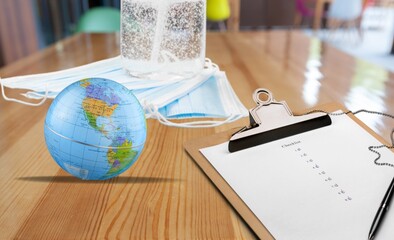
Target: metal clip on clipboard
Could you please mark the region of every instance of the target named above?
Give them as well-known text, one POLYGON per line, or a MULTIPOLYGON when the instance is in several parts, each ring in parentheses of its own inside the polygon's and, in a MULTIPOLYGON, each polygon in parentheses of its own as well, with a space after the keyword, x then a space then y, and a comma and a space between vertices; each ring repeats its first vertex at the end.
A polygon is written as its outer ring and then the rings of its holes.
POLYGON ((234 152, 248 148, 280 139, 298 134, 330 125, 332 124, 330 117, 325 113, 313 113, 295 117, 284 100, 279 102, 274 99, 272 94, 268 89, 259 88, 253 93, 253 98, 257 105, 256 107, 249 110, 250 126, 241 129, 231 136, 228 147, 229 152, 234 152), (260 98, 263 93, 265 95, 266 101, 260 98))

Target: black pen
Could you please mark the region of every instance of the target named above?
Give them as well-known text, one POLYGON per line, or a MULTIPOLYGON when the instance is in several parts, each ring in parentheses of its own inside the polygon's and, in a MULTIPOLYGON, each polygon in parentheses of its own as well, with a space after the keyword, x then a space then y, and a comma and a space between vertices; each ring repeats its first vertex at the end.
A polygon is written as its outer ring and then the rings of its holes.
POLYGON ((370 230, 368 239, 370 240, 374 239, 375 236, 378 229, 382 222, 386 212, 388 210, 389 204, 393 195, 394 195, 394 177, 393 179, 387 190, 387 191, 385 194, 381 204, 376 214, 374 219, 370 230))

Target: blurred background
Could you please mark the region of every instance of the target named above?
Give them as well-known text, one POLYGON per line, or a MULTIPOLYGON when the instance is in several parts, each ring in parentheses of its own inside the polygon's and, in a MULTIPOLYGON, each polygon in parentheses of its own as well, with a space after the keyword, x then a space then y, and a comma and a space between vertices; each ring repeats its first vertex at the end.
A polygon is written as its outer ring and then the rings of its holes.
MULTIPOLYGON (((344 51, 354 55, 361 54, 384 59, 382 64, 390 65, 394 68, 393 46, 394 24, 394 0, 207 0, 207 31, 259 31, 269 29, 289 29, 300 28, 307 34, 318 36, 322 41, 327 41, 344 51)), ((90 10, 99 7, 113 8, 119 12, 120 0, 0 0, 0 66, 13 62, 36 51, 79 32, 89 31, 80 28, 81 17, 90 10)))

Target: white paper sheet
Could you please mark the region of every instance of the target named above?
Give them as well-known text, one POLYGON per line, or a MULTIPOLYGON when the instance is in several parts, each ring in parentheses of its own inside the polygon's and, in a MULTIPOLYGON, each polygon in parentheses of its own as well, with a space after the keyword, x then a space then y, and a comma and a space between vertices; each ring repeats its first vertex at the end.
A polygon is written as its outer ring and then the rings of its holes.
MULTIPOLYGON (((228 152, 226 143, 206 148, 200 150, 203 154, 248 206, 276 239, 282 240, 318 240, 354 240, 367 239, 370 228, 376 212, 388 187, 394 175, 394 168, 378 166, 372 161, 378 156, 367 149, 372 145, 382 145, 378 141, 346 115, 332 116, 333 125, 233 153, 228 152)), ((390 209, 387 214, 383 224, 377 234, 375 240, 394 239, 394 209, 390 209)), ((385 148, 378 150, 382 155, 381 161, 394 163, 394 154, 385 148)))

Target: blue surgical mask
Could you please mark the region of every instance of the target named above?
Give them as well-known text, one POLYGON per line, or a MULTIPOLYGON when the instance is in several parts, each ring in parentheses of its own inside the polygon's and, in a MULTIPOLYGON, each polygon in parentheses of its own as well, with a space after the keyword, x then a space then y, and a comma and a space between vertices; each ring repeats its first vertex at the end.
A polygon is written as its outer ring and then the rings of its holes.
POLYGON ((239 119, 248 115, 248 112, 239 100, 230 85, 224 72, 221 72, 217 66, 207 59, 205 67, 201 73, 194 77, 185 79, 148 80, 130 77, 121 66, 120 59, 121 58, 117 57, 62 71, 0 79, 3 97, 9 101, 13 101, 32 106, 37 106, 43 104, 47 98, 55 98, 59 92, 70 84, 84 78, 95 77, 107 78, 118 82, 122 84, 133 92, 139 100, 145 110, 147 118, 155 118, 165 125, 181 127, 205 127, 216 126, 239 119), (11 88, 26 89, 25 97, 33 99, 41 99, 40 103, 34 104, 17 99, 11 99, 6 96, 4 92, 4 86, 11 88), (205 120, 182 123, 174 123, 169 119, 204 118, 220 118, 220 120, 210 121, 205 120))
MULTIPOLYGON (((218 126, 228 122, 232 122, 248 115, 248 112, 233 91, 224 73, 219 71, 218 71, 200 85, 184 95, 163 106, 154 105, 150 104, 146 105, 147 116, 158 119, 163 124, 171 126, 195 128, 202 127, 209 127, 218 126), (182 123, 176 123, 171 121, 170 119, 185 119, 188 118, 219 118, 222 120, 204 120, 182 123)), ((150 97, 156 99, 160 99, 159 92, 150 97)))

